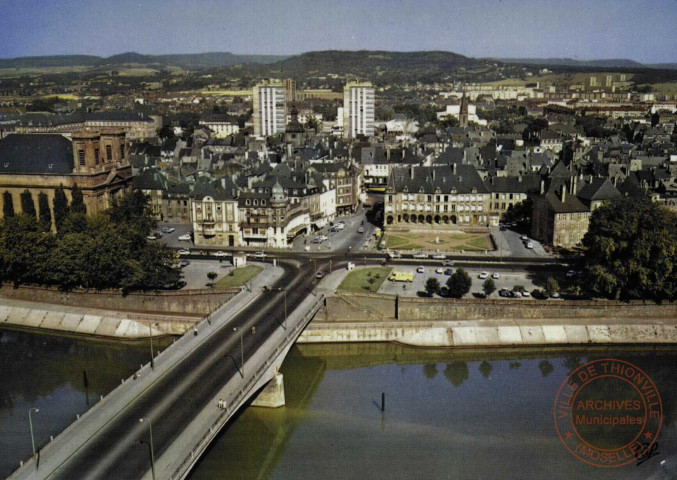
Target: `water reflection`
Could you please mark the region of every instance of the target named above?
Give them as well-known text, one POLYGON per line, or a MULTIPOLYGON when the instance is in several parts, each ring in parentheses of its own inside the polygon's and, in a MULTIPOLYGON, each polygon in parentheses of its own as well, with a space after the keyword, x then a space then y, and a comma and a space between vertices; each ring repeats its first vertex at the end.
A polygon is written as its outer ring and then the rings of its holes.
MULTIPOLYGON (((31 454, 31 444, 27 413, 31 407, 39 408, 41 412, 33 413, 33 421, 36 447, 48 443, 50 435, 55 436, 75 420, 76 416, 85 412, 115 387, 150 357, 148 342, 123 343, 119 342, 85 340, 81 337, 70 337, 13 331, 0 329, 0 367, 3 371, 0 386, 0 478, 4 478, 19 466, 19 461, 29 458, 31 454)), ((155 343, 161 350, 171 341, 165 338, 155 343)))
POLYGON ((283 367, 288 406, 274 410, 249 407, 218 438, 191 476, 191 480, 231 479, 404 478, 444 478, 559 479, 590 478, 613 479, 644 479, 656 474, 661 459, 674 455, 677 442, 675 419, 677 349, 579 349, 575 351, 536 350, 499 350, 477 351, 426 350, 386 344, 343 344, 339 345, 301 345, 293 349, 283 367), (665 423, 659 440, 661 454, 640 465, 608 470, 587 466, 568 453, 557 438, 552 417, 553 401, 560 384, 575 367, 591 359, 611 356, 624 359, 643 368, 659 386, 665 410, 665 423), (381 393, 386 392, 386 412, 380 411, 381 393))

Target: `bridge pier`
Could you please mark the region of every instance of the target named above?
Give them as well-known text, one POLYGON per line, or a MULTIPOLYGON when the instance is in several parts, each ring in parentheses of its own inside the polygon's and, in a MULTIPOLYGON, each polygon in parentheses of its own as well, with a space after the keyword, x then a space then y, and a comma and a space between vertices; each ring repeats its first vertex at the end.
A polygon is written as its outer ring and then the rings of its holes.
POLYGON ((252 406, 270 408, 277 408, 285 405, 285 395, 283 379, 283 374, 278 372, 267 384, 252 403, 252 406))

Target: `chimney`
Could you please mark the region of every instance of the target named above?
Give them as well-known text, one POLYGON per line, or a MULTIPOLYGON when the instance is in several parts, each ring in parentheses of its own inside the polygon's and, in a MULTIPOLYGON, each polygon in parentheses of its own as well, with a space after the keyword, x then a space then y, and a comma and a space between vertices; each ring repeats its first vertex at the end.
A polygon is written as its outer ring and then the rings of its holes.
POLYGON ((566 202, 566 194, 567 192, 566 185, 563 184, 561 187, 561 202, 564 203, 566 202))
POLYGON ((518 182, 521 183, 522 183, 523 179, 522 175, 520 175, 522 174, 518 175, 518 182))
POLYGON ((543 195, 544 195, 545 191, 545 180, 543 179, 541 179, 540 184, 540 194, 543 195))
POLYGON ((432 172, 432 179, 434 182, 435 178, 435 170, 433 167, 432 172))
POLYGON ((410 166, 410 177, 413 181, 414 177, 414 166, 412 166, 414 165, 410 166))
POLYGON ((570 180, 570 189, 571 187, 570 193, 571 195, 575 195, 577 192, 577 176, 573 176, 570 180))
POLYGON ((457 170, 457 166, 456 163, 453 163, 452 166, 452 170, 453 174, 456 174, 457 170))

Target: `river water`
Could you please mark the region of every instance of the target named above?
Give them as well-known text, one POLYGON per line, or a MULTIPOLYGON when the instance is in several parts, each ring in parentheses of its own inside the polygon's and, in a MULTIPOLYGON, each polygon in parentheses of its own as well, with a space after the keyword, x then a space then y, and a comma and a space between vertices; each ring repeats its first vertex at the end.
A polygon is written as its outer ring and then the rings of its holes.
MULTIPOLYGON (((677 348, 552 349, 484 350, 417 349, 390 344, 295 345, 283 366, 287 406, 277 409, 249 407, 226 427, 191 474, 190 480, 243 479, 344 479, 367 478, 402 479, 576 479, 583 478, 622 479, 671 478, 667 473, 677 462, 677 348), (661 395, 665 419, 658 441, 657 454, 642 464, 609 469, 587 465, 568 452, 558 438, 553 419, 554 400, 561 384, 577 366, 596 358, 616 358, 636 364, 653 379, 661 395), (381 412, 381 394, 385 393, 385 412, 381 412)), ((120 381, 148 358, 148 344, 119 344, 0 330, 0 365, 4 366, 0 394, 0 478, 7 476, 31 450, 26 411, 33 406, 42 410, 33 416, 37 440, 41 445, 120 381), (85 389, 82 371, 87 369, 89 385, 85 389)))

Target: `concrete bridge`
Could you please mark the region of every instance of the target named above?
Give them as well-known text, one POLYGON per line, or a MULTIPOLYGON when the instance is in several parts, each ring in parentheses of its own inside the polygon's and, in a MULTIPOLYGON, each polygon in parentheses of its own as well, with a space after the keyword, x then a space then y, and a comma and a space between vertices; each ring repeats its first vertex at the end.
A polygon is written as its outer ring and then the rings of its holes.
POLYGON ((270 266, 245 289, 170 346, 104 398, 58 436, 44 446, 38 446, 38 452, 8 478, 14 479, 184 479, 210 443, 239 408, 249 402, 271 379, 280 390, 278 371, 290 348, 324 302, 324 295, 315 290, 314 266, 310 262, 288 261, 275 268, 270 266))

